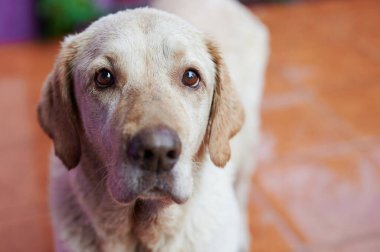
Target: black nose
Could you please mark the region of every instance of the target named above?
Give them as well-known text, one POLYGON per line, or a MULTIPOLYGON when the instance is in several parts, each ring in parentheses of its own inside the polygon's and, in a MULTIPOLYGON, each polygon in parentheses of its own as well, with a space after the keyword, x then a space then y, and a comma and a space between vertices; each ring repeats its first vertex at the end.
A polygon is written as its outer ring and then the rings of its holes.
POLYGON ((127 146, 127 155, 129 160, 140 168, 144 170, 156 171, 157 172, 171 170, 177 161, 181 151, 181 143, 177 133, 173 130, 167 127, 159 126, 161 127, 148 128, 141 130, 130 139, 127 146))

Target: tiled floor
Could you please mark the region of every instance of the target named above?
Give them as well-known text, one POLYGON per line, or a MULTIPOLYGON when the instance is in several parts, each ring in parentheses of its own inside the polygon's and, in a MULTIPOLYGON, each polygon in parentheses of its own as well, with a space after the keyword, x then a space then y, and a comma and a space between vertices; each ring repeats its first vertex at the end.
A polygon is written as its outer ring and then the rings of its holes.
POLYGON ((262 142, 259 168, 253 179, 251 212, 251 228, 254 240, 253 251, 271 252, 294 251, 356 251, 380 252, 380 97, 380 1, 367 1, 316 1, 285 6, 261 6, 252 8, 268 26, 271 32, 272 53, 267 76, 267 83, 262 110, 262 142))
MULTIPOLYGON (((268 26, 271 32, 271 45, 272 49, 262 110, 262 124, 263 132, 259 166, 252 182, 250 213, 250 225, 253 237, 253 252, 276 252, 299 251, 322 252, 380 252, 380 98, 380 0, 322 0, 288 5, 262 5, 251 7, 268 26)), ((58 49, 57 43, 25 43, 14 45, 0 46, 0 112, 2 121, 0 128, 0 200, 0 251, 52 251, 51 230, 47 208, 47 156, 49 152, 49 142, 38 127, 35 117, 35 109, 41 84, 51 68, 58 49)))

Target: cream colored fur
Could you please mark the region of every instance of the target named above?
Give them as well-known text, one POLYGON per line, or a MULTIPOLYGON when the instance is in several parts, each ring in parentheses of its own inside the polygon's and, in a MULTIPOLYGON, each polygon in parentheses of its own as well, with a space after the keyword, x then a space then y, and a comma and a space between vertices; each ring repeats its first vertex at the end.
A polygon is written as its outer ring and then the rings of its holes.
MULTIPOLYGON (((83 32, 66 38, 56 64, 45 85, 39 108, 39 118, 42 126, 54 142, 56 155, 52 155, 51 174, 51 209, 57 251, 137 251, 194 251, 205 252, 218 251, 233 252, 249 250, 249 238, 245 213, 250 177, 253 171, 259 134, 259 107, 268 47, 266 28, 238 3, 228 0, 176 0, 158 0, 153 3, 154 7, 173 13, 189 21, 192 25, 173 15, 147 8, 120 12, 100 19, 83 32), (125 167, 121 158, 121 142, 123 137, 131 136, 145 126, 166 124, 177 131, 183 146, 181 156, 170 175, 173 182, 169 189, 173 201, 158 208, 145 210, 147 214, 140 218, 135 201, 124 205, 117 201, 120 190, 134 190, 142 175, 125 167), (117 89, 98 91, 93 84, 93 72, 102 67, 112 68, 117 74, 117 89), (189 66, 200 70, 202 78, 201 89, 192 90, 181 85, 181 75, 189 66)), ((150 195, 141 195, 143 200, 150 195)), ((164 200, 159 197, 155 201, 164 200)))

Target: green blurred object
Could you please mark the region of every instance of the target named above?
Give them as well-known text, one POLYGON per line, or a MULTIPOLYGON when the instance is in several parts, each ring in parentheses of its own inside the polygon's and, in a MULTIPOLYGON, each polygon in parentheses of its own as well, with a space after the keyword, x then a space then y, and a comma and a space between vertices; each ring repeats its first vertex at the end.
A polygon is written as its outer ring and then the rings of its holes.
POLYGON ((39 19, 39 25, 40 31, 42 36, 47 37, 54 37, 61 36, 70 32, 77 30, 79 30, 87 25, 90 21, 95 19, 101 15, 101 11, 97 7, 91 0, 37 0, 37 11, 39 19))

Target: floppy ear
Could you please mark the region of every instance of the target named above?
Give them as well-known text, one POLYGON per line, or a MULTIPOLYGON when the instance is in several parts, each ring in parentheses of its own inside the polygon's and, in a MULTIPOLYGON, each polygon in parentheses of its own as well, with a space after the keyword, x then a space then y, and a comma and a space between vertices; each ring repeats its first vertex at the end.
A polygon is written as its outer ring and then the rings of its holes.
POLYGON ((49 75, 44 85, 40 101, 37 109, 39 122, 44 131, 54 142, 55 153, 69 169, 74 168, 79 162, 81 154, 81 150, 78 132, 78 113, 75 100, 73 81, 71 73, 71 63, 77 51, 71 38, 64 41, 53 70, 49 75))
POLYGON ((229 141, 241 128, 244 121, 244 111, 237 94, 232 85, 231 80, 225 65, 216 47, 211 42, 207 42, 208 49, 214 63, 216 72, 215 81, 216 82, 214 90, 210 114, 208 130, 208 138, 206 141, 208 145, 209 152, 212 162, 219 167, 224 167, 229 160, 231 155, 229 141))

